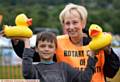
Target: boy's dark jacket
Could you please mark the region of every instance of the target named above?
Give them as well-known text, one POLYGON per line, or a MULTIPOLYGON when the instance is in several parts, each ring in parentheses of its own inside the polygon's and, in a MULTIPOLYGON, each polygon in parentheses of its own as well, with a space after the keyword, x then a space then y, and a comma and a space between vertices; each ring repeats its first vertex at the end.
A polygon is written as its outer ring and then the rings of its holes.
POLYGON ((75 69, 67 64, 63 62, 48 64, 47 64, 40 62, 37 64, 32 64, 33 60, 34 52, 35 50, 27 48, 25 48, 23 54, 23 62, 22 60, 23 74, 25 79, 40 79, 41 82, 90 82, 90 81, 95 70, 95 65, 97 61, 97 58, 95 58, 89 57, 87 66, 85 70, 84 71, 80 71, 75 69))

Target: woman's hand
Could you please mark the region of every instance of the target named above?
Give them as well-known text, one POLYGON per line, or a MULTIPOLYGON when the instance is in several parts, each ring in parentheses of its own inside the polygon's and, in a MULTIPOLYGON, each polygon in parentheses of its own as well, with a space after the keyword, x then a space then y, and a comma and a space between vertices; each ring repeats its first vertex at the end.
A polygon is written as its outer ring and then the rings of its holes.
POLYGON ((110 44, 105 47, 103 49, 106 54, 111 54, 111 44, 110 44))
POLYGON ((5 35, 3 30, 1 31, 0 32, 0 37, 4 37, 5 35))
POLYGON ((93 58, 97 55, 98 51, 95 51, 92 50, 88 51, 88 56, 92 57, 93 58))
POLYGON ((107 54, 111 54, 111 44, 108 45, 101 49, 93 51, 94 50, 90 50, 88 53, 89 56, 93 57, 99 53, 99 51, 104 50, 105 53, 107 54))

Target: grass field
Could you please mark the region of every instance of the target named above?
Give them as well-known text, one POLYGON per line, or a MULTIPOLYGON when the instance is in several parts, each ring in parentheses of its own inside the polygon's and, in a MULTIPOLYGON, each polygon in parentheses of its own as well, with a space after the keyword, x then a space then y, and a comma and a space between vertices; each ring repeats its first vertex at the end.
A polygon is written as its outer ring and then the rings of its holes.
POLYGON ((19 65, 15 66, 0 66, 0 79, 22 79, 23 78, 22 75, 21 66, 19 65))
MULTIPOLYGON (((0 66, 0 79, 23 79, 22 72, 22 70, 20 69, 22 69, 20 65, 16 65, 18 66, 0 66)), ((107 81, 110 82, 120 82, 120 68, 119 70, 115 77, 111 79, 107 78, 107 81)))

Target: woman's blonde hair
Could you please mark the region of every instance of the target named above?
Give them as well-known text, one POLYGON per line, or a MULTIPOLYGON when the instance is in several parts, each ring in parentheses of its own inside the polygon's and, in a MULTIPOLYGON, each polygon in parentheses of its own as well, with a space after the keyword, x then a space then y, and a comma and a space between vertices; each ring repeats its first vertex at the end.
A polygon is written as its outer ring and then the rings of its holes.
POLYGON ((86 21, 88 13, 85 7, 83 6, 78 5, 71 3, 69 3, 69 4, 65 6, 65 7, 61 12, 59 16, 59 18, 62 25, 64 22, 65 14, 69 12, 74 9, 75 10, 79 13, 80 17, 80 18, 82 21, 86 21))

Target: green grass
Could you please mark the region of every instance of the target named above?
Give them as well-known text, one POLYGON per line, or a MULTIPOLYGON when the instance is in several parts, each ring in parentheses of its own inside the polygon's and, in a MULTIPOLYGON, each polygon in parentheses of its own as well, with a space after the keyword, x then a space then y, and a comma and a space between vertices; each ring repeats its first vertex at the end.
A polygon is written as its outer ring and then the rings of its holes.
MULTIPOLYGON (((0 79, 23 79, 22 72, 22 70, 20 69, 22 69, 20 65, 16 65, 18 66, 0 66, 0 79)), ((111 79, 109 78, 107 78, 107 81, 110 82, 120 82, 120 68, 119 70, 115 77, 111 79)))
POLYGON ((21 66, 19 65, 15 66, 0 66, 0 79, 22 79, 23 77, 22 78, 22 73, 21 66))

